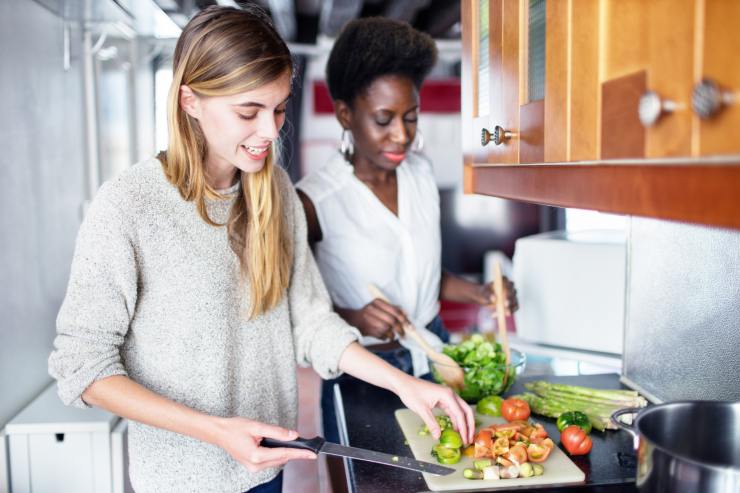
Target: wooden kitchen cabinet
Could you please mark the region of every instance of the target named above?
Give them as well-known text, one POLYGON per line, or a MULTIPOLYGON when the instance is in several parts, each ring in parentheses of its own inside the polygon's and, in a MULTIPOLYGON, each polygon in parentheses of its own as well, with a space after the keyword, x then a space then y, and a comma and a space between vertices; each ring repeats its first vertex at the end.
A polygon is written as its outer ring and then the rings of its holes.
POLYGON ((727 0, 473 0, 462 2, 463 48, 462 79, 463 147, 466 191, 562 207, 575 207, 740 228, 740 28, 740 2, 727 0), (495 139, 495 127, 507 131, 510 139, 495 139))

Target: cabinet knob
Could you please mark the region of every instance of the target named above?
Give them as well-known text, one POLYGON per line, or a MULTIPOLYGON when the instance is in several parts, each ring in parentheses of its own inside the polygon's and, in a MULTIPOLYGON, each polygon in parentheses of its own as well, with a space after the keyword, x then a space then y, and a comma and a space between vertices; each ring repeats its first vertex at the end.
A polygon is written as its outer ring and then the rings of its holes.
POLYGON ((654 91, 646 91, 640 98, 638 108, 639 119, 643 126, 647 128, 652 126, 665 114, 674 112, 678 107, 677 103, 670 100, 661 98, 659 94, 654 91))
POLYGON ((492 135, 486 128, 482 128, 481 133, 481 146, 486 146, 492 139, 492 135))
POLYGON ((495 145, 500 145, 513 136, 513 133, 504 129, 503 127, 496 125, 492 133, 487 130, 486 128, 482 128, 481 135, 481 145, 486 146, 489 142, 493 141, 495 145))
POLYGON ((511 132, 506 130, 502 127, 497 125, 494 129, 493 137, 493 141, 496 145, 500 145, 513 136, 511 132))
POLYGON ((708 119, 713 117, 720 112, 723 107, 732 104, 734 100, 734 96, 731 91, 724 90, 713 80, 705 78, 694 86, 692 93, 692 108, 696 115, 703 119, 708 119))

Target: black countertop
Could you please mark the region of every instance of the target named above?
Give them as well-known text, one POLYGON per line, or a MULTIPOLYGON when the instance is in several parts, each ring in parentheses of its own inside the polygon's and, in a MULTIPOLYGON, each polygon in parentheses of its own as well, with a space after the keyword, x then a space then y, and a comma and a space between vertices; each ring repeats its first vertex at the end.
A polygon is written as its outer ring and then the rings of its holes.
MULTIPOLYGON (((339 428, 342 441, 349 445, 405 456, 413 456, 394 417, 395 410, 404 407, 395 394, 355 379, 343 379, 336 387, 339 428)), ((588 456, 570 457, 586 475, 585 483, 577 486, 536 488, 538 492, 566 493, 575 492, 604 493, 632 493, 637 491, 634 484, 636 461, 632 448, 632 437, 626 432, 608 431, 604 433, 592 432, 593 448, 588 456)), ((349 486, 355 493, 424 492, 429 489, 421 474, 412 471, 360 461, 346 460, 345 464, 349 486)), ((626 388, 620 383, 618 374, 532 377, 519 379, 506 394, 511 395, 523 392, 523 382, 545 378, 553 382, 608 389, 626 388)), ((559 437, 554 419, 535 416, 536 420, 543 423, 551 437, 559 437)), ((496 487, 495 491, 509 491, 517 488, 504 489, 496 487)))

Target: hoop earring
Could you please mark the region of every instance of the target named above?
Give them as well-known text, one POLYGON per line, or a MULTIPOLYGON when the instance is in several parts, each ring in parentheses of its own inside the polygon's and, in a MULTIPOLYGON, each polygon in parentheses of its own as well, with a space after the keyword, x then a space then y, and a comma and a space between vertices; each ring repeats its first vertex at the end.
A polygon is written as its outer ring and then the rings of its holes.
POLYGON ((419 129, 416 130, 416 135, 413 143, 412 144, 412 149, 416 152, 418 153, 422 151, 424 147, 424 139, 422 131, 419 129))
POLYGON ((342 131, 339 150, 342 155, 347 162, 351 162, 352 157, 354 153, 354 149, 353 138, 350 130, 344 128, 342 131))

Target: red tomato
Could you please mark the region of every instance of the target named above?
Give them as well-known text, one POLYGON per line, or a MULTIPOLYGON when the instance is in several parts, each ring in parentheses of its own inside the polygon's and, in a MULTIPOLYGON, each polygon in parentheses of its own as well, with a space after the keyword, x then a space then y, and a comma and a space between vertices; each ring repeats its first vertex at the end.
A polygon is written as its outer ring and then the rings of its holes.
POLYGON ((520 399, 510 398, 503 401, 502 406, 502 416, 508 421, 528 420, 530 414, 530 408, 527 402, 520 399))
POLYGON ((483 429, 475 436, 474 447, 474 455, 475 459, 482 458, 492 457, 492 445, 493 443, 491 430, 487 429, 483 429))
POLYGON ((592 447, 592 439, 585 433, 583 429, 576 425, 570 425, 563 430, 560 436, 561 442, 570 455, 585 455, 589 453, 592 447))

